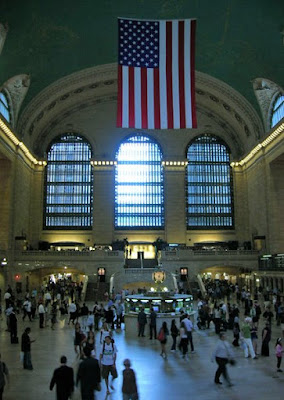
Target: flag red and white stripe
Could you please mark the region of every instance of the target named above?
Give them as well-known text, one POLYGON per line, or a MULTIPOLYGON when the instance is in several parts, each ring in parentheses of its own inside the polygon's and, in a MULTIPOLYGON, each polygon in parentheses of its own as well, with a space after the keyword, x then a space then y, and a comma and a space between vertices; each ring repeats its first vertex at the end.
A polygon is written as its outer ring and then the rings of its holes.
MULTIPOLYGON (((125 57, 127 65, 121 61, 118 66, 118 93, 117 126, 126 128, 149 129, 174 129, 197 128, 195 100, 195 40, 196 20, 173 20, 169 21, 154 21, 158 25, 157 38, 159 63, 154 67, 138 66, 125 57)), ((127 47, 135 48, 131 44, 136 41, 132 37, 125 42, 127 47)), ((129 53, 130 60, 132 60, 133 53, 129 53)), ((136 20, 130 22, 135 25, 136 20)), ((118 20, 124 22, 130 20, 118 20)), ((124 44, 120 44, 122 50, 124 44)))

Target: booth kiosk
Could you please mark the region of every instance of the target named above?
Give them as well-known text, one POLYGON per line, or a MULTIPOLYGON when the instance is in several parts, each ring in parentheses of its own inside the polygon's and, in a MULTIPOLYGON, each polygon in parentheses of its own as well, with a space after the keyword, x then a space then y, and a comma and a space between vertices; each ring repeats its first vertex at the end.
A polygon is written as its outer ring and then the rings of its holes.
POLYGON ((195 313, 193 310, 193 296, 185 294, 176 294, 172 295, 168 292, 148 292, 147 294, 129 295, 125 297, 125 315, 124 319, 125 323, 125 334, 128 336, 137 336, 138 330, 137 331, 138 314, 143 307, 147 317, 147 323, 145 331, 146 335, 148 331, 147 325, 149 325, 149 319, 150 311, 152 307, 157 314, 157 318, 156 323, 158 332, 161 327, 163 322, 166 322, 169 330, 170 330, 172 320, 176 319, 176 324, 179 328, 181 312, 182 311, 193 317, 195 313))

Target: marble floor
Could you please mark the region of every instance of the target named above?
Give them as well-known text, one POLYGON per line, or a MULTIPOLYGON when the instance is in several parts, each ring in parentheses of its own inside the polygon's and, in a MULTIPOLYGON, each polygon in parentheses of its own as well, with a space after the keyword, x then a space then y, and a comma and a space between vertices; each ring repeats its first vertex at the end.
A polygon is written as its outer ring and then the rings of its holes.
MULTIPOLYGON (((97 393, 97 400, 107 399, 112 400, 122 399, 121 388, 122 383, 121 374, 123 367, 122 363, 125 358, 130 358, 134 369, 136 373, 140 400, 186 400, 190 399, 201 400, 242 400, 246 399, 277 400, 283 396, 284 388, 284 373, 276 372, 276 358, 274 352, 275 339, 281 335, 280 328, 274 324, 272 330, 273 336, 270 346, 270 357, 261 357, 257 360, 245 359, 242 351, 239 347, 235 352, 237 362, 234 367, 229 366, 229 373, 234 386, 230 389, 225 385, 216 386, 213 382, 216 364, 211 362, 211 355, 217 340, 212 323, 211 329, 203 331, 196 330, 193 335, 196 352, 190 355, 188 360, 184 360, 178 353, 169 352, 167 361, 160 356, 160 346, 158 341, 135 337, 131 338, 125 337, 123 330, 115 332, 114 337, 118 348, 117 367, 119 376, 115 383, 115 391, 107 396, 104 381, 102 385, 102 391, 97 393)), ((49 384, 53 371, 59 364, 59 359, 62 354, 67 356, 69 365, 78 368, 73 346, 73 327, 67 324, 66 318, 59 319, 54 331, 50 327, 40 330, 38 318, 32 322, 23 321, 18 316, 18 331, 20 337, 25 327, 30 326, 32 330, 31 337, 36 340, 32 345, 32 353, 33 371, 23 370, 20 360, 20 345, 11 345, 9 335, 6 331, 6 323, 4 319, 0 323, 0 351, 2 355, 2 360, 6 362, 10 372, 10 384, 5 389, 4 400, 47 400, 56 398, 55 389, 52 393, 49 389, 49 384)), ((75 390, 74 399, 80 399, 79 389, 75 390)), ((232 331, 227 331, 228 340, 232 342, 232 331)), ((97 347, 99 348, 99 335, 97 335, 97 347)))

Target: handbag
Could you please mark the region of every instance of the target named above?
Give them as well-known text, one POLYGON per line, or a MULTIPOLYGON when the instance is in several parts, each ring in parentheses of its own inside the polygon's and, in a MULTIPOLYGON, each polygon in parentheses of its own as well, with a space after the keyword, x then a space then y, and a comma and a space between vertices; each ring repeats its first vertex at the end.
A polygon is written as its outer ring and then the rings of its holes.
POLYGON ((160 341, 166 340, 165 339, 165 334, 163 329, 161 327, 161 329, 158 335, 157 339, 160 341))

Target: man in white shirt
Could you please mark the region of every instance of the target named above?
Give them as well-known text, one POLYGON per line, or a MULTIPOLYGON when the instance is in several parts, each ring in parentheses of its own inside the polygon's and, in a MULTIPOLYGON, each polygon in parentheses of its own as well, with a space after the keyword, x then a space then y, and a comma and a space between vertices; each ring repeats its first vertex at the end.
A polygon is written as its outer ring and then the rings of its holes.
POLYGON ((31 303, 29 299, 30 298, 26 298, 26 299, 23 304, 23 310, 24 314, 22 319, 23 319, 24 322, 26 316, 28 315, 29 321, 32 321, 31 316, 31 303))
POLYGON ((42 303, 42 301, 39 305, 38 309, 39 317, 39 324, 40 328, 44 328, 44 319, 45 309, 42 303))
MULTIPOLYGON (((104 341, 102 347, 100 355, 100 362, 101 366, 102 376, 106 383, 107 391, 107 395, 110 394, 109 387, 108 378, 110 373, 112 376, 112 381, 117 378, 116 361, 117 348, 116 347, 113 341, 110 336, 106 336, 104 341)), ((114 389, 111 382, 110 389, 114 390, 114 389)))
POLYGON ((50 303, 52 298, 51 299, 51 295, 48 290, 44 295, 45 306, 46 306, 50 303))
POLYGON ((6 304, 6 310, 9 306, 11 297, 11 293, 7 290, 4 295, 4 299, 6 304))
POLYGON ((194 353, 194 347, 192 338, 193 324, 188 315, 187 313, 186 316, 183 320, 187 334, 188 340, 191 346, 191 353, 194 353))
POLYGON ((72 301, 69 306, 69 317, 68 326, 70 323, 71 320, 74 325, 75 321, 75 320, 77 316, 77 308, 76 304, 72 301))
POLYGON ((215 383, 220 385, 221 384, 220 377, 222 373, 229 386, 232 386, 229 376, 227 372, 226 365, 229 362, 234 363, 234 354, 229 343, 226 341, 226 337, 224 333, 220 333, 220 340, 219 340, 215 349, 212 355, 211 361, 213 362, 215 358, 217 365, 218 363, 218 368, 215 374, 215 383))

